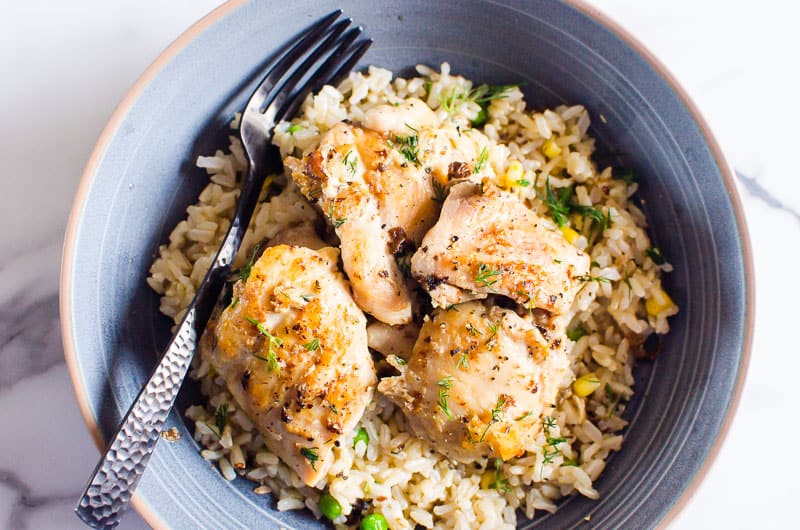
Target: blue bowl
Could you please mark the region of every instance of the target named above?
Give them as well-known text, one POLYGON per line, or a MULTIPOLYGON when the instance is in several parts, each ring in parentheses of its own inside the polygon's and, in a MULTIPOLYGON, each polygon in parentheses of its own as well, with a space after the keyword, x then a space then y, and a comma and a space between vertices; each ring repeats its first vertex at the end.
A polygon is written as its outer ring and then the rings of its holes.
MULTIPOLYGON (((471 0, 455 3, 403 0, 383 3, 343 0, 337 4, 376 40, 361 64, 378 64, 403 74, 418 62, 436 66, 447 60, 456 72, 487 83, 524 83, 528 103, 536 107, 582 102, 596 118, 590 133, 613 164, 634 168, 641 177, 641 193, 652 227, 652 236, 675 266, 665 283, 681 308, 657 360, 636 368, 636 395, 627 413, 631 422, 622 451, 614 455, 596 485, 602 497, 597 502, 578 496, 564 499, 557 513, 524 523, 521 527, 573 527, 590 515, 592 527, 650 527, 673 517, 698 483, 722 441, 741 390, 750 347, 754 307, 750 248, 731 169, 696 108, 659 62, 621 28, 591 8, 575 1, 471 0)), ((103 447, 148 376, 168 338, 171 321, 158 313, 158 299, 144 281, 159 246, 199 193, 203 181, 192 161, 220 145, 227 121, 245 102, 268 55, 313 21, 337 6, 307 0, 276 2, 238 0, 224 5, 193 26, 162 54, 134 86, 102 134, 83 175, 69 222, 62 269, 61 312, 65 351, 80 407, 98 446, 103 447)), ((168 422, 184 435, 179 443, 159 445, 134 497, 136 509, 156 528, 323 528, 308 512, 277 513, 273 499, 252 493, 252 484, 241 478, 229 483, 200 456, 180 412, 198 396, 189 382, 168 422)))

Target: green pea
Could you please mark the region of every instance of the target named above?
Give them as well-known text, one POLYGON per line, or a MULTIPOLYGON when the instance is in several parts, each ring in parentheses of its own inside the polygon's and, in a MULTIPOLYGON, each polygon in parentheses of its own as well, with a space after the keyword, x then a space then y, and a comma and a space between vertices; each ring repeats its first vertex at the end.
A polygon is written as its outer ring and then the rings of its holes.
POLYGON ((359 428, 356 435, 353 440, 354 447, 359 441, 363 441, 367 446, 369 443, 369 436, 367 432, 364 428, 359 428))
POLYGON ((388 524, 385 518, 382 514, 378 513, 374 513, 366 516, 361 522, 359 529, 361 530, 388 530, 388 524))
POLYGON ((319 501, 319 507, 324 516, 331 520, 334 520, 342 514, 342 506, 334 497, 327 493, 322 495, 319 501))

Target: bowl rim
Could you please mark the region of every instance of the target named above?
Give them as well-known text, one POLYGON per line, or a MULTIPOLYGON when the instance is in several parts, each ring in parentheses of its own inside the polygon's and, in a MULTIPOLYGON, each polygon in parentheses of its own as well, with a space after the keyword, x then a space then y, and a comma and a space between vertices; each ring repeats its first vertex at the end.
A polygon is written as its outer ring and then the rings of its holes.
MULTIPOLYGON (((713 465, 729 433, 732 422, 740 403, 751 355, 754 327, 755 307, 755 287, 752 248, 741 199, 735 184, 734 171, 698 107, 666 66, 642 43, 621 25, 596 7, 583 0, 561 0, 569 6, 579 11, 606 28, 647 61, 652 68, 660 75, 685 106, 696 123, 721 172, 724 184, 731 202, 741 245, 745 280, 745 316, 741 355, 734 390, 721 428, 705 460, 673 506, 658 524, 659 529, 668 527, 688 504, 713 465)), ((228 0, 204 16, 179 35, 142 73, 117 106, 98 138, 83 170, 72 205, 66 228, 61 263, 59 297, 60 327, 65 358, 79 410, 97 448, 103 452, 105 445, 97 421, 92 413, 86 389, 82 381, 73 340, 70 304, 72 297, 72 273, 79 223, 94 177, 106 150, 132 107, 144 90, 165 66, 169 63, 200 34, 250 0, 228 0)), ((135 509, 152 528, 159 530, 170 527, 138 493, 134 493, 131 501, 135 509)))

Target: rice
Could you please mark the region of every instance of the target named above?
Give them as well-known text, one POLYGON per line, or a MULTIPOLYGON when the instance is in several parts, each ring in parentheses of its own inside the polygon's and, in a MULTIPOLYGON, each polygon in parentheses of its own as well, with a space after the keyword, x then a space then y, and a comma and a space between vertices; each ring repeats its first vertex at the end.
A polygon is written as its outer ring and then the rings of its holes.
MULTIPOLYGON (((334 521, 336 527, 345 528, 348 514, 365 502, 385 516, 391 529, 426 528, 514 528, 519 512, 532 519, 540 512, 555 512, 559 498, 575 493, 594 499, 600 496, 592 484, 602 472, 609 454, 621 449, 626 402, 633 394, 632 366, 646 336, 669 332, 668 318, 679 310, 661 289, 660 273, 672 270, 670 264, 646 257, 651 246, 643 213, 632 200, 638 184, 612 178, 612 168, 598 168, 592 159, 594 140, 586 134, 591 120, 581 104, 529 112, 520 90, 514 87, 488 105, 488 120, 481 130, 489 140, 488 161, 497 184, 515 193, 542 217, 549 217, 548 207, 536 194, 547 178, 554 190, 575 184, 574 201, 610 215, 608 227, 595 237, 575 218, 572 244, 589 252, 593 267, 577 297, 570 330, 574 332, 570 360, 575 378, 594 373, 601 384, 586 398, 579 397, 570 386, 563 389, 548 424, 530 451, 495 470, 493 461, 480 466, 453 463, 435 450, 430 443, 410 434, 404 415, 380 395, 368 408, 359 425, 369 435, 369 442, 353 443, 354 432, 341 439, 330 471, 316 489, 308 487, 271 452, 209 364, 198 359, 192 371, 207 402, 187 409, 186 416, 195 422, 194 439, 204 448, 200 455, 217 465, 224 478, 247 477, 258 494, 274 493, 279 511, 307 508, 318 518, 320 492, 326 490, 341 503, 343 515, 334 521), (507 181, 512 159, 522 165, 515 181, 507 181), (488 489, 486 477, 496 481, 488 489)), ((456 97, 473 89, 471 81, 452 74, 446 62, 439 71, 418 65, 419 78, 392 78, 391 71, 371 66, 367 73, 353 73, 336 88, 328 86, 306 99, 297 117, 276 127, 274 141, 284 156, 311 150, 319 143, 320 135, 344 118, 358 123, 371 106, 415 97, 425 100, 434 111, 467 127, 482 109, 472 100, 456 97), (447 110, 439 102, 451 97, 447 110)), ((161 297, 161 311, 179 323, 230 224, 246 164, 240 141, 232 135, 227 150, 198 158, 197 166, 206 169, 210 182, 159 251, 147 282, 161 297)), ((235 265, 241 265, 257 242, 272 237, 283 228, 316 218, 317 214, 292 183, 278 175, 268 178, 235 265), (267 197, 274 182, 282 187, 279 193, 267 197)))

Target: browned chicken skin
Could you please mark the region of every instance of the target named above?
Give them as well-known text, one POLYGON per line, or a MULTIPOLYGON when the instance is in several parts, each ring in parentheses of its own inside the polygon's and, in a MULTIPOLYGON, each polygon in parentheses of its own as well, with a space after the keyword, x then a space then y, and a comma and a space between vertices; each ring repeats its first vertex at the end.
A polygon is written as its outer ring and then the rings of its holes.
POLYGON ((378 389, 402 409, 415 433, 430 440, 437 450, 459 461, 470 462, 492 455, 506 460, 520 455, 531 445, 540 428, 540 418, 554 402, 561 386, 568 362, 562 349, 552 350, 538 329, 513 311, 495 306, 488 309, 480 302, 468 302, 446 310, 435 310, 431 319, 425 322, 407 365, 396 364, 402 375, 381 380, 378 389))
POLYGON ((426 235, 419 249, 412 258, 412 274, 429 293, 435 307, 443 307, 469 300, 486 298, 489 294, 502 294, 529 308, 539 308, 555 315, 566 315, 581 284, 579 277, 589 272, 589 257, 567 242, 562 235, 528 208, 516 197, 486 181, 480 185, 465 181, 453 186, 445 202, 438 222, 426 235))
POLYGON ((488 141, 478 133, 465 134, 453 125, 438 126, 436 116, 422 101, 412 99, 398 106, 379 105, 366 112, 364 127, 346 123, 337 124, 322 136, 319 147, 300 159, 288 157, 283 161, 302 193, 326 214, 340 239, 344 269, 350 279, 356 301, 363 310, 390 325, 406 324, 412 319, 411 297, 405 279, 395 258, 414 250, 438 217, 443 193, 450 182, 475 177, 474 165, 479 153, 478 143, 488 141))
POLYGON ((373 363, 367 346, 366 318, 353 301, 346 282, 337 269, 338 251, 329 247, 318 251, 281 244, 267 248, 252 268, 248 280, 235 284, 233 302, 222 312, 213 330, 213 348, 203 353, 210 356, 211 364, 222 376, 237 402, 253 421, 270 449, 295 471, 307 485, 315 485, 331 465, 333 443, 356 426, 372 397, 376 379, 373 363))

